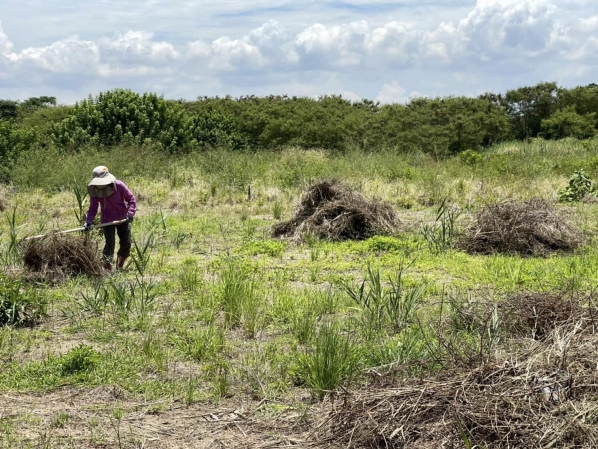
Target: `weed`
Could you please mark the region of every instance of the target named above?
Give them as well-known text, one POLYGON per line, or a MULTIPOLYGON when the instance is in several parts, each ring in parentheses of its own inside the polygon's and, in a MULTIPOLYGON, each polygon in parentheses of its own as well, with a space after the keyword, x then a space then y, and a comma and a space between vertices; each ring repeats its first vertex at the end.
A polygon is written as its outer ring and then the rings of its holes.
POLYGON ((109 294, 109 290, 102 284, 97 284, 91 293, 82 292, 80 306, 83 311, 98 316, 102 315, 105 311, 109 302, 110 295, 109 294))
POLYGON ((229 326, 233 326, 240 323, 243 318, 243 314, 251 314, 255 312, 259 302, 257 296, 258 295, 257 282, 249 271, 247 266, 237 259, 229 258, 226 262, 220 274, 218 287, 221 304, 225 313, 225 323, 229 326))
POLYGON ((197 264, 196 259, 190 258, 184 261, 182 266, 178 274, 179 283, 184 290, 192 292, 195 292, 199 289, 203 282, 203 278, 197 264))
POLYGON ((151 253, 155 245, 154 233, 150 233, 150 234, 143 238, 138 245, 137 241, 133 241, 133 248, 132 261, 139 275, 143 276, 149 264, 151 256, 151 253))
POLYGON ((224 330, 213 323, 203 327, 196 326, 192 328, 182 327, 178 328, 176 332, 171 335, 170 340, 179 351, 187 357, 195 361, 200 362, 212 359, 223 351, 226 345, 226 340, 224 330))
POLYGON ((75 348, 71 349, 68 353, 61 357, 60 362, 62 374, 66 376, 74 375, 82 373, 86 373, 94 370, 98 366, 100 359, 99 353, 98 353, 91 347, 84 344, 81 344, 75 348))
POLYGON ((64 428, 70 419, 70 415, 67 413, 63 412, 59 412, 57 415, 52 418, 50 425, 50 427, 55 428, 64 428))
POLYGON ((277 201, 273 203, 272 208, 272 215, 275 220, 280 220, 282 217, 284 212, 284 208, 282 202, 278 201, 277 201))
POLYGON ((352 300, 362 307, 365 313, 364 329, 367 340, 377 335, 384 329, 386 324, 390 324, 395 331, 399 331, 412 323, 413 317, 418 308, 423 291, 421 286, 406 288, 403 276, 415 261, 407 263, 402 258, 394 278, 389 277, 388 286, 383 283, 381 274, 379 269, 374 269, 369 262, 367 266, 367 275, 358 287, 352 285, 348 282, 343 280, 339 281, 339 285, 348 295, 352 300))
POLYGON ((447 198, 443 198, 436 212, 436 218, 433 225, 425 224, 422 229, 422 234, 427 243, 430 250, 436 253, 442 253, 453 247, 457 234, 457 221, 461 214, 460 210, 452 206, 447 203, 447 198))
POLYGON ((43 297, 38 290, 23 285, 22 281, 4 276, 0 276, 0 326, 5 325, 23 326, 34 324, 46 315, 47 302, 43 297))
POLYGON ((72 187, 73 192, 75 196, 76 202, 76 208, 73 210, 77 223, 82 224, 84 223, 86 218, 85 213, 88 193, 86 189, 82 189, 76 182, 73 182, 72 187))
POLYGON ((569 186, 558 191, 558 199, 562 202, 573 202, 582 200, 587 196, 596 196, 596 187, 594 182, 588 174, 584 170, 580 170, 573 173, 569 181, 569 186))
POLYGON ((311 348, 299 354, 297 359, 298 373, 316 398, 323 399, 325 395, 332 392, 343 383, 351 380, 357 371, 359 360, 357 345, 351 334, 343 332, 339 324, 335 321, 328 321, 321 325, 315 334, 311 348))
POLYGON ((241 247, 240 252, 250 255, 256 255, 263 254, 267 255, 271 257, 282 257, 288 245, 285 243, 275 240, 265 240, 261 241, 255 241, 247 242, 241 247))

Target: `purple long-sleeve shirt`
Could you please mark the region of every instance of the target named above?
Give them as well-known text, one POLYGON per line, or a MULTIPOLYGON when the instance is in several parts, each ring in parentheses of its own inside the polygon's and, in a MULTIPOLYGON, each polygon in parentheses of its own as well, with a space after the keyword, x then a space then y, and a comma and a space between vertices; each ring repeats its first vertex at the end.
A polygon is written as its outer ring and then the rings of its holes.
POLYGON ((122 181, 117 180, 113 194, 108 198, 91 197, 86 222, 92 223, 98 211, 98 206, 101 206, 101 223, 105 223, 125 219, 127 215, 134 216, 136 211, 136 198, 128 188, 122 181))

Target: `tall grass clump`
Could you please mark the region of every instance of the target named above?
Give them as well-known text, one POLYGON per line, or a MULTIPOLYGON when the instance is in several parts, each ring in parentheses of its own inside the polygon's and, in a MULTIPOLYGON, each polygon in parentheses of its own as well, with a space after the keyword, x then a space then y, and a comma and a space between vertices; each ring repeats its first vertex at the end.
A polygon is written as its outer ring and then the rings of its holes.
POLYGON ((405 274, 415 261, 407 263, 402 259, 394 276, 389 276, 385 283, 379 268, 374 268, 370 262, 367 266, 367 274, 361 283, 356 285, 346 280, 339 281, 340 288, 362 309, 362 329, 367 340, 380 336, 389 327, 392 332, 398 332, 412 324, 416 313, 420 307, 423 293, 423 286, 407 287, 405 281, 405 274))
POLYGON ((224 330, 213 323, 211 323, 203 327, 198 326, 196 327, 181 326, 170 336, 170 340, 179 351, 188 358, 197 362, 201 362, 212 359, 226 348, 226 336, 224 330))
POLYGON ((312 394, 320 400, 344 383, 351 381, 359 369, 359 349, 356 341, 350 332, 345 332, 337 321, 327 321, 320 326, 315 333, 310 347, 298 355, 297 362, 299 376, 311 390, 312 394))
POLYGON ((6 276, 0 275, 0 326, 8 325, 17 326, 33 325, 46 315, 47 302, 39 291, 30 287, 24 286, 21 280, 11 278, 6 276))
POLYGON ((217 288, 219 295, 222 308, 225 314, 225 322, 227 326, 232 327, 236 325, 241 325, 245 331, 248 337, 253 338, 262 325, 264 300, 260 279, 252 272, 250 267, 246 264, 241 259, 229 258, 225 263, 220 273, 217 288))
POLYGON ((451 249, 454 245, 458 234, 457 223, 462 211, 447 203, 447 198, 444 198, 441 203, 436 212, 436 218, 434 224, 424 224, 422 230, 422 234, 431 251, 438 254, 451 249))

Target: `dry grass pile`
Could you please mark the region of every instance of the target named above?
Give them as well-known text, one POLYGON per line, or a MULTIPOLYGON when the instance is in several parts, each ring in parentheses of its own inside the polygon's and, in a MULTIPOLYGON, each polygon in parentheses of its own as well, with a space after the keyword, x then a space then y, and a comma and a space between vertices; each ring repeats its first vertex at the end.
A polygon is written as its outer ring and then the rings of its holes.
POLYGON ((491 359, 464 367, 445 370, 434 378, 398 380, 396 375, 382 376, 374 385, 329 403, 330 410, 315 439, 317 447, 422 449, 476 447, 503 449, 510 448, 598 448, 598 371, 595 364, 598 359, 598 334, 594 320, 595 308, 572 303, 558 305, 557 296, 547 295, 543 297, 513 298, 510 311, 523 311, 522 319, 528 330, 542 328, 545 332, 542 338, 532 339, 520 336, 502 344, 491 359), (523 299, 540 301, 538 309, 546 304, 551 309, 544 314, 522 306, 523 299), (566 319, 567 309, 574 315, 566 319))
POLYGON ((82 237, 65 236, 51 233, 48 237, 24 242, 23 259, 25 267, 36 276, 49 281, 60 280, 67 276, 86 275, 92 277, 99 277, 103 275, 102 263, 98 255, 97 246, 89 238, 82 237))
POLYGON ((363 240, 376 235, 390 234, 395 230, 399 221, 394 209, 390 204, 374 200, 367 200, 360 194, 352 191, 350 187, 340 182, 332 180, 324 180, 310 187, 303 196, 299 207, 294 217, 290 220, 276 224, 273 228, 273 236, 278 237, 284 237, 299 241, 309 234, 328 241, 355 240, 363 240))
POLYGON ((523 256, 544 256, 552 252, 573 250, 581 244, 581 236, 579 232, 570 227, 562 217, 558 215, 552 206, 544 200, 536 198, 528 201, 522 202, 505 201, 482 208, 476 215, 476 219, 464 237, 457 243, 457 247, 471 254, 490 254, 494 253, 517 254, 523 256))

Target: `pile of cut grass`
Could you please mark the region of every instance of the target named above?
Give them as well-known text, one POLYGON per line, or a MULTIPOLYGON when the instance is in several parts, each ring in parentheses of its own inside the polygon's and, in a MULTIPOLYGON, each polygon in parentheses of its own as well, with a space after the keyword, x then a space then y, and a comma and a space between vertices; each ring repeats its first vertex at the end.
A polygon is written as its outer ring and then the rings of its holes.
POLYGON ((47 281, 52 283, 61 281, 70 276, 86 275, 90 277, 101 277, 103 273, 102 263, 99 257, 97 246, 87 237, 64 236, 59 234, 51 234, 45 238, 25 241, 23 251, 23 261, 25 266, 35 278, 47 281))
POLYGON ((396 229, 399 221, 394 209, 390 204, 375 200, 368 200, 345 184, 335 180, 324 180, 311 186, 303 196, 299 207, 294 217, 290 220, 276 224, 273 228, 273 237, 283 237, 298 241, 304 240, 307 235, 314 236, 323 240, 331 241, 354 240, 364 240, 375 235, 383 235, 392 234, 396 229))
POLYGON ((439 447, 536 448, 593 448, 598 444, 598 423, 595 418, 598 409, 595 398, 598 393, 598 372, 595 367, 598 356, 598 334, 594 321, 595 307, 558 295, 535 294, 531 296, 517 296, 507 301, 501 311, 507 326, 521 312, 523 317, 514 337, 505 341, 491 357, 472 359, 469 365, 458 365, 427 378, 402 378, 394 371, 380 377, 371 385, 328 404, 328 412, 323 419, 321 429, 314 441, 314 447, 431 449, 439 447), (537 310, 527 301, 536 300, 537 310), (535 339, 529 339, 530 330, 535 339))
POLYGON ((552 205, 542 199, 537 198, 527 201, 520 202, 508 201, 501 202, 484 207, 477 212, 475 221, 470 227, 467 233, 458 241, 456 246, 470 254, 489 254, 498 253, 518 255, 525 257, 542 256, 561 251, 565 252, 572 251, 581 245, 582 241, 580 233, 569 225, 565 219, 556 212, 552 205))

